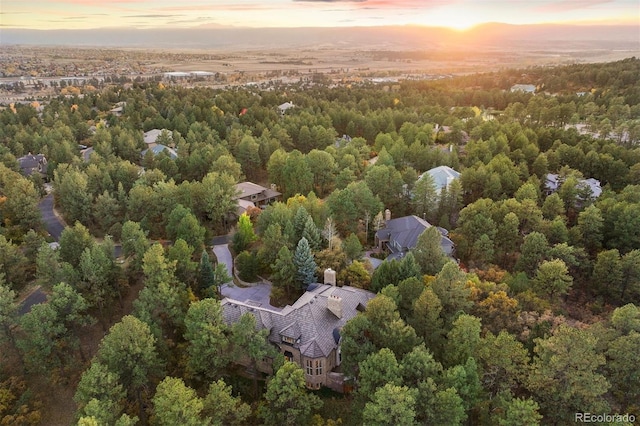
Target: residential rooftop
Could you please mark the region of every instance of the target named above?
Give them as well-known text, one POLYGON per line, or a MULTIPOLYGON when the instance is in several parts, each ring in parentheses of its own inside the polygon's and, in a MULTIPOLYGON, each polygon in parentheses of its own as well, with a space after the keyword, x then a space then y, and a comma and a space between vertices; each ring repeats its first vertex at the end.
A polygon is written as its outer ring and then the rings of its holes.
POLYGON ((351 287, 336 287, 324 284, 316 284, 310 286, 304 294, 292 305, 288 305, 279 312, 274 310, 269 306, 256 306, 248 302, 241 302, 226 298, 221 301, 224 319, 226 323, 236 323, 243 314, 252 314, 256 319, 258 329, 268 329, 270 333, 268 338, 272 343, 281 344, 283 335, 292 340, 303 356, 310 358, 328 357, 339 345, 339 331, 347 321, 363 311, 368 303, 376 295, 368 291, 351 287), (341 301, 341 311, 339 316, 329 308, 331 298, 341 301))

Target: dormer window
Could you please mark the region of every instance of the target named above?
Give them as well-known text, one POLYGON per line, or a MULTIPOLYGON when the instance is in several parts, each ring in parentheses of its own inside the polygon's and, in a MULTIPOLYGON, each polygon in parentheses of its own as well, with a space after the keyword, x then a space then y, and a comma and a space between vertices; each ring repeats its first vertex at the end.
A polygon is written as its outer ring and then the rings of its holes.
POLYGON ((294 338, 287 336, 282 336, 282 342, 288 344, 292 345, 296 343, 296 341, 294 338))

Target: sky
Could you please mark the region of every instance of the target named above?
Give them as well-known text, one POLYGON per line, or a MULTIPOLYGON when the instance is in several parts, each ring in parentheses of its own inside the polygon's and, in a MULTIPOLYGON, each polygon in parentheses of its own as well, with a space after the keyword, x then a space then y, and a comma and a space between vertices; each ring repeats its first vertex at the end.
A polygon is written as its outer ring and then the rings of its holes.
POLYGON ((117 27, 136 28, 180 28, 217 26, 244 27, 327 27, 401 25, 439 26, 462 30, 481 23, 496 22, 512 24, 566 23, 589 24, 640 24, 640 0, 367 0, 184 0, 180 1, 156 0, 54 0, 30 1, 26 0, 0 0, 0 27, 39 29, 83 29, 117 27))

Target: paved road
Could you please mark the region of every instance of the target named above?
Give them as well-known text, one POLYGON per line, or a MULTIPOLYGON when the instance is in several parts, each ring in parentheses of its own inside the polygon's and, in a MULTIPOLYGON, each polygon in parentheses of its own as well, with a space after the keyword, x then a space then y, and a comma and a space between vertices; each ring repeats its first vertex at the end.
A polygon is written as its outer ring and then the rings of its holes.
POLYGON ((39 204, 39 208, 42 214, 43 221, 48 232, 53 237, 55 241, 59 241, 61 234, 65 227, 65 224, 54 214, 53 203, 53 194, 49 194, 41 200, 39 204))
MULTIPOLYGON (((58 242, 65 227, 65 224, 55 215, 53 205, 53 194, 49 194, 40 201, 39 206, 44 224, 49 234, 58 242)), ((118 257, 122 256, 122 246, 119 244, 115 244, 114 249, 114 257, 118 258, 118 257)))
POLYGON ((224 245, 229 243, 230 241, 230 236, 228 235, 220 235, 222 236, 217 236, 213 238, 210 244, 214 246, 219 245, 224 245))
POLYGON ((34 305, 43 303, 47 300, 47 295, 42 291, 40 287, 39 287, 34 291, 28 296, 27 296, 18 309, 18 314, 21 316, 29 312, 34 305))

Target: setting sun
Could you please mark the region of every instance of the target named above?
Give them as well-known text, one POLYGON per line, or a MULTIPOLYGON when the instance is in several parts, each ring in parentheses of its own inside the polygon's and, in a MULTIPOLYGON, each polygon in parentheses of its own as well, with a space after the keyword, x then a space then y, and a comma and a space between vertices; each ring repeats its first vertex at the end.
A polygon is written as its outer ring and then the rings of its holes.
POLYGON ((464 7, 460 5, 452 5, 426 11, 416 17, 416 23, 422 25, 447 28, 458 31, 465 31, 469 29, 485 22, 490 21, 480 10, 474 10, 475 8, 471 5, 464 7))
POLYGON ((465 11, 460 7, 445 7, 440 9, 434 10, 422 15, 422 18, 419 23, 423 25, 443 27, 459 31, 465 31, 483 22, 482 16, 475 13, 470 13, 469 8, 465 11))

